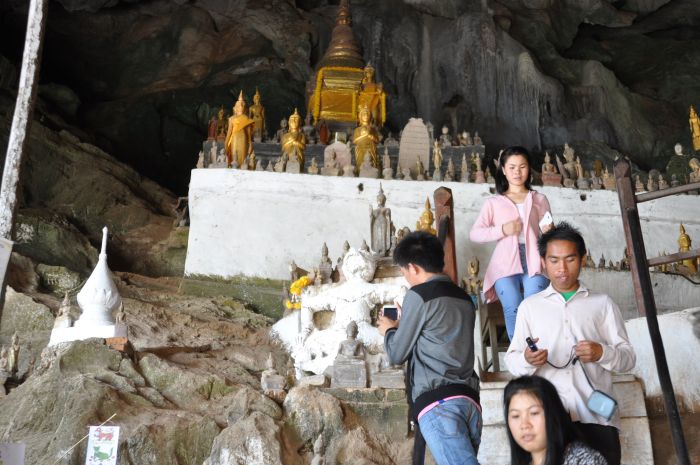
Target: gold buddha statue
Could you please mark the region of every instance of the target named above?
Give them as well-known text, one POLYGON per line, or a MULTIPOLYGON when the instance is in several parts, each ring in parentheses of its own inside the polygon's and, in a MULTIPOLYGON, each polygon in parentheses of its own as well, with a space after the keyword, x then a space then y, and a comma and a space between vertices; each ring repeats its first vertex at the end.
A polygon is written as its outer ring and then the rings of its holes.
POLYGON ((332 32, 330 43, 324 55, 319 62, 315 76, 307 83, 308 111, 313 117, 315 123, 323 119, 332 130, 340 126, 349 130, 358 119, 357 110, 360 105, 367 105, 377 126, 382 127, 386 119, 386 96, 381 85, 374 81, 374 69, 371 65, 365 66, 360 49, 351 27, 351 18, 348 0, 341 0, 336 19, 336 24, 332 32))
POLYGON ((265 120, 265 111, 264 107, 261 103, 261 97, 258 89, 257 88, 253 98, 253 103, 250 107, 248 113, 249 117, 254 121, 253 137, 256 142, 261 142, 266 135, 265 120))
POLYGON ((416 230, 420 231, 424 231, 434 235, 438 232, 432 227, 434 220, 434 216, 432 212, 430 203, 429 198, 426 197, 425 208, 421 215, 419 220, 416 224, 416 230))
MULTIPOLYGON (((680 235, 678 241, 679 248, 679 252, 688 252, 691 248, 692 242, 690 237, 686 232, 684 227, 682 223, 680 225, 680 235)), ((695 258, 689 258, 685 259, 681 262, 683 266, 687 267, 691 274, 697 273, 697 267, 695 258)))
POLYGON ((692 142, 694 150, 700 151, 700 120, 695 109, 691 104, 690 109, 689 122, 692 138, 692 142))
POLYGON ((246 105, 242 90, 241 90, 237 101, 233 108, 233 114, 229 119, 225 142, 225 149, 228 166, 231 167, 235 155, 238 166, 242 166, 245 159, 253 150, 252 137, 254 121, 246 115, 246 105))
POLYGON ((355 146, 356 167, 362 166, 365 155, 369 155, 371 165, 376 168, 380 169, 380 163, 377 152, 377 145, 379 141, 379 134, 377 130, 372 124, 371 112, 367 106, 362 106, 359 111, 359 124, 353 133, 353 142, 355 146))
POLYGON ((299 162, 300 170, 303 171, 304 165, 304 153, 306 144, 304 135, 300 128, 301 128, 301 118, 296 108, 294 112, 288 119, 289 127, 288 125, 289 130, 282 136, 281 145, 282 154, 287 156, 287 160, 296 160, 299 162))

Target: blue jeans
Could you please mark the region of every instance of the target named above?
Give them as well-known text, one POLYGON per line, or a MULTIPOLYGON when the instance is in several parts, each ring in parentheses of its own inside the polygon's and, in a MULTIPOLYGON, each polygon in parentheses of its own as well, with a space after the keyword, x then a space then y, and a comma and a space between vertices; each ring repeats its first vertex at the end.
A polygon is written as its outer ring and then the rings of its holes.
POLYGON ((544 276, 539 274, 529 277, 525 255, 525 245, 521 243, 519 250, 520 260, 524 273, 517 274, 501 278, 496 281, 494 287, 503 308, 504 317, 509 340, 512 340, 515 327, 518 305, 527 297, 543 290, 549 285, 549 280, 544 276))
POLYGON ((437 465, 478 465, 477 456, 479 445, 481 440, 482 424, 482 418, 480 412, 473 402, 464 398, 455 398, 447 401, 432 408, 419 419, 420 430, 437 465))

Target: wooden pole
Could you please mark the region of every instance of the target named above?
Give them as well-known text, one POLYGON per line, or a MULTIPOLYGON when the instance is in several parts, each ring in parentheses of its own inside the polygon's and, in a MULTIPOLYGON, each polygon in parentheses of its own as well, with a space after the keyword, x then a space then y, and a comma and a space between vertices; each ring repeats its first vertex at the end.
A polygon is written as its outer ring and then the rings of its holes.
MULTIPOLYGON (((11 241, 15 217, 21 165, 26 149, 36 94, 40 61, 47 10, 47 0, 31 0, 29 6, 27 27, 23 57, 15 109, 11 128, 0 190, 0 237, 11 241)), ((2 270, 2 281, 0 291, 0 319, 4 305, 5 285, 5 270, 2 270)))
POLYGON ((620 159, 616 164, 614 169, 627 247, 630 252, 630 266, 639 316, 646 317, 649 332, 657 368, 657 372, 664 399, 666 413, 669 421, 672 439, 675 450, 678 465, 690 465, 688 451, 683 431, 682 423, 676 400, 657 317, 657 311, 643 237, 631 175, 631 166, 625 159, 620 159))
POLYGON ((444 187, 440 187, 434 191, 434 197, 436 224, 438 227, 438 236, 443 244, 445 265, 444 272, 456 284, 458 284, 458 271, 456 259, 455 236, 453 201, 452 193, 450 189, 444 187))

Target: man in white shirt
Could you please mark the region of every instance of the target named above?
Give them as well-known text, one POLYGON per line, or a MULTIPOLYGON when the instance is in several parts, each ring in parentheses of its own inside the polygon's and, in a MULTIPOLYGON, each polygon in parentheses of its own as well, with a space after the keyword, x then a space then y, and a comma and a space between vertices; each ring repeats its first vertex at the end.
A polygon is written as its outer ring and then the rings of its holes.
POLYGON ((524 300, 519 307, 513 339, 505 356, 509 371, 516 376, 529 375, 543 376, 554 384, 564 405, 569 412, 583 439, 603 454, 610 465, 619 465, 621 457, 619 434, 619 411, 609 421, 587 409, 586 403, 593 390, 586 379, 583 370, 572 361, 575 356, 582 362, 595 389, 612 395, 612 372, 627 372, 635 366, 635 354, 631 345, 618 306, 606 295, 596 293, 586 288, 578 279, 582 265, 585 261, 586 246, 578 230, 563 222, 540 237, 538 246, 543 266, 551 282, 548 288, 524 300), (526 341, 527 336, 532 338, 538 350, 531 350, 526 341))

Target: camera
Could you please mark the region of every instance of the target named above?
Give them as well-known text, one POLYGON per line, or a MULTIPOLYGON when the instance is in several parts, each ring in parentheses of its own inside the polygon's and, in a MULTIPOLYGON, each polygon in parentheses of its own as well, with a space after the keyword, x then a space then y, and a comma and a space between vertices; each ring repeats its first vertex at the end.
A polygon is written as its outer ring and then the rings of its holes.
POLYGON ((587 405, 588 409, 609 421, 614 414, 618 406, 616 400, 603 392, 598 390, 594 390, 587 400, 587 405))
POLYGON ((395 321, 398 320, 398 308, 394 306, 385 306, 382 308, 381 315, 382 315, 390 319, 395 321))
POLYGON ((538 349, 537 345, 536 345, 531 337, 527 337, 526 340, 526 342, 531 351, 536 352, 538 349))

